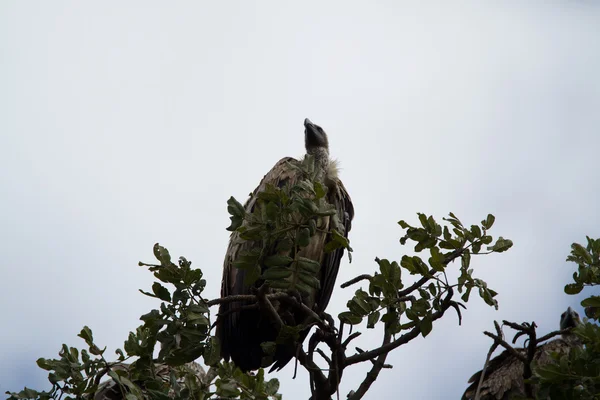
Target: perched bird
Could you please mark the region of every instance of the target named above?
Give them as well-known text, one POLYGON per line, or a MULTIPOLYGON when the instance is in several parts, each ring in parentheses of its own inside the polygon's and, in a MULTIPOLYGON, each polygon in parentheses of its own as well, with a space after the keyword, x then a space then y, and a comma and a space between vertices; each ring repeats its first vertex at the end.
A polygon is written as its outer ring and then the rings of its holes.
MULTIPOLYGON (((525 396, 524 377, 524 363, 519 360, 506 349, 498 356, 490 360, 485 375, 481 385, 480 394, 480 400, 507 400, 516 395, 525 396)), ((562 337, 548 342, 538 347, 535 354, 534 359, 539 366, 553 362, 549 354, 554 353, 567 354, 572 347, 580 345, 577 335, 567 331, 562 337)), ((560 317, 560 330, 576 326, 581 323, 578 313, 569 307, 560 317)), ((482 371, 478 371, 469 380, 470 385, 463 395, 462 400, 470 400, 475 399, 476 394, 482 371)), ((526 356, 528 350, 520 348, 515 350, 526 356)))
MULTIPOLYGON (((221 303, 219 311, 219 320, 217 324, 217 334, 221 343, 221 354, 225 360, 231 359, 243 372, 269 366, 263 365, 265 354, 259 344, 268 341, 275 341, 278 333, 270 320, 255 309, 245 310, 238 310, 243 303, 221 303)), ((314 158, 315 169, 328 189, 326 197, 328 202, 335 206, 339 220, 345 231, 341 232, 346 238, 351 228, 354 211, 350 197, 338 176, 337 162, 330 159, 328 137, 324 130, 307 118, 304 122, 306 154, 314 158)), ((341 248, 328 253, 324 252, 324 245, 328 242, 330 229, 333 222, 331 217, 321 217, 318 231, 311 239, 310 243, 300 251, 299 255, 319 262, 321 266, 318 273, 320 287, 308 298, 302 298, 303 303, 317 313, 325 310, 331 297, 344 249, 341 248)), ((261 246, 258 242, 240 240, 238 232, 231 235, 224 262, 221 296, 239 295, 252 293, 252 289, 244 284, 245 271, 233 266, 240 253, 261 246)), ((280 160, 264 177, 244 206, 247 213, 252 212, 256 204, 257 194, 264 191, 269 184, 280 188, 286 185, 293 185, 301 179, 301 173, 289 164, 299 162, 289 156, 280 160)), ((296 347, 278 345, 271 361, 275 364, 271 370, 283 368, 296 353, 296 347)), ((300 334, 300 342, 307 336, 308 329, 300 334)), ((302 323, 302 317, 298 316, 294 323, 302 323)))

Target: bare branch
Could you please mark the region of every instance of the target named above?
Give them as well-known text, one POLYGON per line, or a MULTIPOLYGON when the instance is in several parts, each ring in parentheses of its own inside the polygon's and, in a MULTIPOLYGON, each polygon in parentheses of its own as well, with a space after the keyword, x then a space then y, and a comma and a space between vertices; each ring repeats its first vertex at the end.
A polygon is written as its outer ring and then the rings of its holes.
POLYGON ((368 274, 364 274, 356 277, 342 284, 341 283, 341 288, 345 288, 357 283, 362 280, 369 280, 373 277, 372 276, 368 274))
POLYGON ((570 327, 565 329, 551 332, 543 336, 537 340, 538 344, 542 342, 546 341, 556 336, 566 334, 564 333, 569 333, 574 328, 570 327))
POLYGON ((363 333, 360 332, 355 332, 351 334, 342 344, 343 347, 346 348, 350 342, 354 339, 358 337, 363 333))
MULTIPOLYGON (((362 398, 366 393, 377 378, 381 370, 386 366, 385 361, 389 352, 386 352, 379 355, 376 360, 371 360, 373 361, 373 365, 371 369, 367 374, 365 378, 356 391, 349 394, 348 397, 349 400, 358 400, 362 398)), ((381 347, 385 346, 389 344, 391 340, 391 334, 387 328, 388 328, 387 324, 386 324, 384 337, 382 343, 381 347)))
MULTIPOLYGON (((498 346, 499 342, 495 340, 487 354, 485 363, 482 369, 475 396, 475 400, 480 400, 480 394, 483 381, 484 381, 485 375, 491 356, 498 346)), ((498 323, 495 320, 494 323, 497 336, 503 339, 503 333, 498 323)))
POLYGON ((268 284, 263 284, 258 291, 257 298, 260 308, 265 310, 269 316, 270 320, 274 324, 276 329, 279 330, 284 326, 284 323, 279 315, 273 306, 266 294, 266 292, 268 289, 268 284))
POLYGON ((500 345, 511 353, 511 354, 522 362, 525 363, 527 359, 524 355, 518 352, 508 343, 501 338, 487 331, 482 332, 487 336, 491 338, 500 345))
POLYGON ((316 351, 328 364, 331 364, 331 360, 322 350, 317 348, 316 351))

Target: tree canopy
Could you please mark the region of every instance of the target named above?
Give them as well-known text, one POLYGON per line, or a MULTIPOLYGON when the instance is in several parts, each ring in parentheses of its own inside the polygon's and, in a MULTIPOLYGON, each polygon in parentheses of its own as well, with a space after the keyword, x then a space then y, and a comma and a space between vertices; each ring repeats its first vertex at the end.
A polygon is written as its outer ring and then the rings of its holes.
MULTIPOLYGON (((346 282, 338 282, 342 287, 359 286, 343 311, 336 318, 326 313, 317 314, 300 302, 295 294, 319 283, 313 276, 319 265, 309 260, 277 256, 274 245, 305 246, 316 230, 316 222, 322 215, 334 215, 335 211, 324 199, 324 186, 310 171, 310 162, 299 166, 305 170, 305 179, 290 187, 270 187, 259 195, 259 206, 249 214, 233 196, 227 203, 232 225, 227 229, 239 231, 243 240, 261 241, 263 251, 242 255, 234 266, 248 270, 248 284, 259 281, 264 289, 242 297, 279 327, 277 341, 262 344, 267 355, 279 343, 294 343, 303 328, 315 327, 307 345, 297 351, 297 363, 309 372, 312 400, 329 399, 335 396, 345 370, 359 363, 371 364, 370 370, 350 393, 337 393, 352 400, 363 398, 382 370, 394 367, 386 363, 387 354, 419 336, 428 336, 437 321, 451 311, 460 321, 473 292, 491 307, 498 307, 497 294, 485 281, 477 277, 475 259, 479 256, 505 252, 511 248, 512 241, 501 236, 495 238, 490 234, 496 218, 489 213, 479 224, 465 224, 453 213, 439 221, 421 212, 415 222, 403 220, 398 222, 403 232, 399 244, 412 247, 415 255, 405 255, 399 260, 376 258, 373 273, 360 275, 346 282), (286 302, 309 317, 305 325, 287 326, 278 315, 273 305, 274 300, 286 302), (352 342, 365 329, 371 329, 383 325, 381 342, 370 349, 352 348, 352 342), (453 281, 446 272, 455 267, 459 273, 453 281)), ((10 399, 93 398, 108 378, 126 399, 282 399, 277 378, 266 379, 263 369, 246 374, 220 358, 220 342, 213 332, 219 319, 214 307, 222 303, 242 300, 239 295, 208 300, 202 295, 207 283, 200 268, 195 268, 184 256, 175 261, 166 248, 157 243, 153 249, 157 263, 138 263, 153 274, 156 280, 149 291, 139 291, 160 301, 158 307, 141 316, 142 325, 129 335, 113 361, 94 339, 92 331, 87 325, 79 334, 86 344, 84 349, 63 345, 56 359, 37 359, 38 367, 48 370, 51 389, 43 392, 27 388, 18 393, 9 393, 10 399), (190 367, 198 358, 208 367, 205 372, 190 367)), ((574 331, 585 344, 582 349, 557 357, 555 364, 539 368, 528 358, 527 385, 540 387, 540 398, 593 399, 600 392, 600 330, 595 322, 600 314, 600 296, 590 296, 582 302, 589 319, 574 331)), ((578 264, 573 283, 565 285, 565 293, 576 294, 586 287, 600 284, 600 239, 587 238, 587 245, 574 244, 567 260, 578 264)), ((332 239, 326 246, 328 252, 342 246, 352 252, 350 244, 332 225, 332 239)), ((523 334, 535 337, 535 324, 529 324, 523 334)))

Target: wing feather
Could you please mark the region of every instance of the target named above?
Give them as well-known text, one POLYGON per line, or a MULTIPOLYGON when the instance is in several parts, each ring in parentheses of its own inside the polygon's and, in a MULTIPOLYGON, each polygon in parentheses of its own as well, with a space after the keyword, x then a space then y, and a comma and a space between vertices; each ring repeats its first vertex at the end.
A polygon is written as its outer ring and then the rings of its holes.
MULTIPOLYGON (((341 248, 332 252, 323 254, 321 265, 321 289, 317 297, 316 302, 319 311, 324 311, 329 303, 335 284, 339 269, 340 264, 345 250, 341 248)), ((344 228, 345 232, 341 232, 347 239, 351 226, 352 220, 354 216, 354 208, 350 197, 343 184, 339 179, 335 178, 334 184, 330 186, 328 197, 328 201, 336 207, 339 219, 344 228)))
MULTIPOLYGON (((242 347, 252 339, 244 337, 240 324, 241 313, 231 311, 244 306, 243 302, 221 303, 219 310, 219 317, 216 334, 221 343, 221 354, 225 360, 229 360, 232 353, 236 353, 235 348, 242 347)), ((232 232, 224 261, 221 291, 221 297, 226 297, 232 295, 241 295, 250 293, 251 288, 244 285, 245 271, 233 267, 233 263, 242 251, 251 249, 256 243, 240 240, 238 232, 232 232)), ((274 166, 263 178, 244 205, 246 212, 251 212, 255 205, 258 193, 264 191, 268 184, 277 186, 281 186, 296 179, 296 171, 287 167, 287 162, 297 161, 289 156, 278 161, 274 166)), ((256 363, 256 357, 259 363, 263 354, 248 354, 247 358, 250 364, 256 363)), ((244 368, 243 361, 233 359, 240 368, 244 368)), ((246 369, 252 369, 249 364, 246 369)))

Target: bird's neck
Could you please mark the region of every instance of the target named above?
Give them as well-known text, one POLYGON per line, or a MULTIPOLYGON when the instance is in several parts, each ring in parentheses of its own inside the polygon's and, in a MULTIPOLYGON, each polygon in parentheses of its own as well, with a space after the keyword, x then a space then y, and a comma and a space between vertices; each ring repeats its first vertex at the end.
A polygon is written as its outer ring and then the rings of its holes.
POLYGON ((315 164, 315 168, 323 172, 323 175, 325 175, 328 169, 329 164, 330 160, 329 157, 329 153, 327 149, 322 147, 312 148, 307 150, 308 154, 314 157, 315 164))

